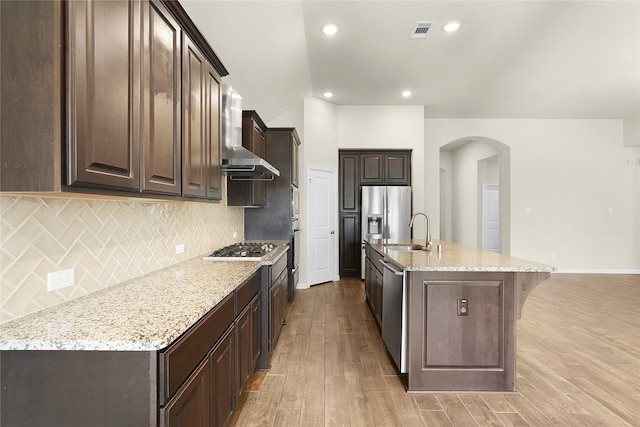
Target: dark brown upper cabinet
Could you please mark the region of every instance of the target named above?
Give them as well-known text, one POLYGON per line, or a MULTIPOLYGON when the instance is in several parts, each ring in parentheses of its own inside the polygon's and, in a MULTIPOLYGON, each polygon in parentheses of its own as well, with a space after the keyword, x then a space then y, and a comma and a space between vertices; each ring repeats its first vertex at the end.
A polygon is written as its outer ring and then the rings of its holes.
POLYGON ((358 173, 360 156, 356 153, 347 152, 339 154, 339 209, 341 213, 344 212, 350 213, 359 211, 359 188, 360 182, 358 173))
POLYGON ((88 0, 68 2, 55 0, 48 2, 2 2, 2 141, 2 176, 0 191, 67 191, 119 195, 137 194, 152 197, 221 199, 220 140, 220 77, 228 73, 178 2, 153 0, 99 1, 88 0), (194 75, 184 75, 184 58, 191 52, 198 52, 201 68, 198 72, 198 123, 185 122, 185 109, 193 104, 185 102, 184 87, 192 84, 194 75), (196 139, 184 139, 183 130, 186 125, 190 132, 198 125, 196 139))
POLYGON ((183 42, 182 76, 183 88, 182 167, 183 179, 183 195, 197 198, 216 199, 221 199, 221 170, 220 166, 221 152, 221 117, 220 113, 221 93, 221 78, 209 63, 203 53, 188 35, 183 35, 183 42))
POLYGON ((360 178, 360 184, 365 185, 410 185, 410 178, 411 172, 410 168, 411 162, 411 152, 406 150, 394 152, 363 152, 360 156, 360 169, 361 173, 360 178))
POLYGON ((68 185, 113 188, 132 190, 140 190, 140 115, 141 57, 140 30, 142 23, 142 5, 141 1, 123 2, 92 2, 79 1, 68 3, 68 69, 69 140, 68 185))
POLYGON ((181 115, 182 111, 181 92, 181 29, 178 23, 162 4, 153 1, 144 16, 145 28, 149 30, 144 32, 143 48, 142 99, 144 113, 142 123, 143 128, 142 169, 142 192, 152 192, 162 194, 180 195, 182 186, 181 173, 181 115))
MULTIPOLYGON (((229 206, 240 206, 261 207, 267 205, 267 181, 259 178, 245 178, 229 177, 227 187, 227 201, 229 206)), ((266 158, 266 139, 265 134, 267 127, 257 113, 252 110, 245 110, 242 116, 242 146, 261 158, 266 158)))

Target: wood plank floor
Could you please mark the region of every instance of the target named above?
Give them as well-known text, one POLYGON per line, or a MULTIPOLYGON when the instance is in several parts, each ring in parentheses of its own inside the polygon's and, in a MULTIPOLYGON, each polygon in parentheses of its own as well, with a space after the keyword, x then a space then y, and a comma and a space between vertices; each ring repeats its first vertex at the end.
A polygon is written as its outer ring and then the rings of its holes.
POLYGON ((288 313, 286 325, 272 357, 272 370, 254 374, 244 401, 231 422, 235 426, 556 426, 640 426, 640 275, 600 275, 554 274, 534 290, 525 302, 517 333, 517 391, 512 393, 406 393, 402 380, 395 371, 364 299, 363 282, 355 279, 329 283, 298 291, 288 313))

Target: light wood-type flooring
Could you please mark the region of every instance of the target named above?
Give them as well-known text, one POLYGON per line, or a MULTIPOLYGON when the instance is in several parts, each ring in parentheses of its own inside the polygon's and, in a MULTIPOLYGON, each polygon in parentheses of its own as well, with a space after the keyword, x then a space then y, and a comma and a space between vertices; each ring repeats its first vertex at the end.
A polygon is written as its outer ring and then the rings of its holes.
POLYGON ((286 325, 271 360, 272 370, 254 374, 242 404, 230 424, 238 426, 561 426, 640 426, 640 275, 606 275, 552 274, 551 278, 536 287, 526 300, 517 329, 516 393, 407 393, 387 354, 372 316, 364 300, 363 281, 353 279, 313 286, 307 290, 298 290, 288 312, 286 325))

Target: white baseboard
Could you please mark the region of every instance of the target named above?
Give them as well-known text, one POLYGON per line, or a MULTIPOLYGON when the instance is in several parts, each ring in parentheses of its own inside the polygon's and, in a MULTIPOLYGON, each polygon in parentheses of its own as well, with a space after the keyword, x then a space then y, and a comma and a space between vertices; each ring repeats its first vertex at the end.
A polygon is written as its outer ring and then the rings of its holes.
POLYGON ((296 284, 296 289, 309 289, 310 287, 311 286, 307 283, 304 283, 298 282, 297 286, 296 284))
POLYGON ((640 270, 632 269, 558 269, 556 273, 574 273, 595 274, 640 274, 640 270))

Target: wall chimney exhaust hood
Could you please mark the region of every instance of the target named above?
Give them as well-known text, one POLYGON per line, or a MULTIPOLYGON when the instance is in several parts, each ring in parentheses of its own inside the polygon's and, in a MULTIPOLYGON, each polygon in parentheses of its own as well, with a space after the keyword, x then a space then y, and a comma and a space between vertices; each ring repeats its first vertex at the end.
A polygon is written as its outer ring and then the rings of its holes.
POLYGON ((279 171, 269 163, 242 146, 242 98, 230 85, 224 84, 222 88, 222 103, 223 107, 222 116, 222 136, 223 140, 222 155, 222 173, 228 176, 232 179, 262 179, 269 180, 280 175, 279 171))

